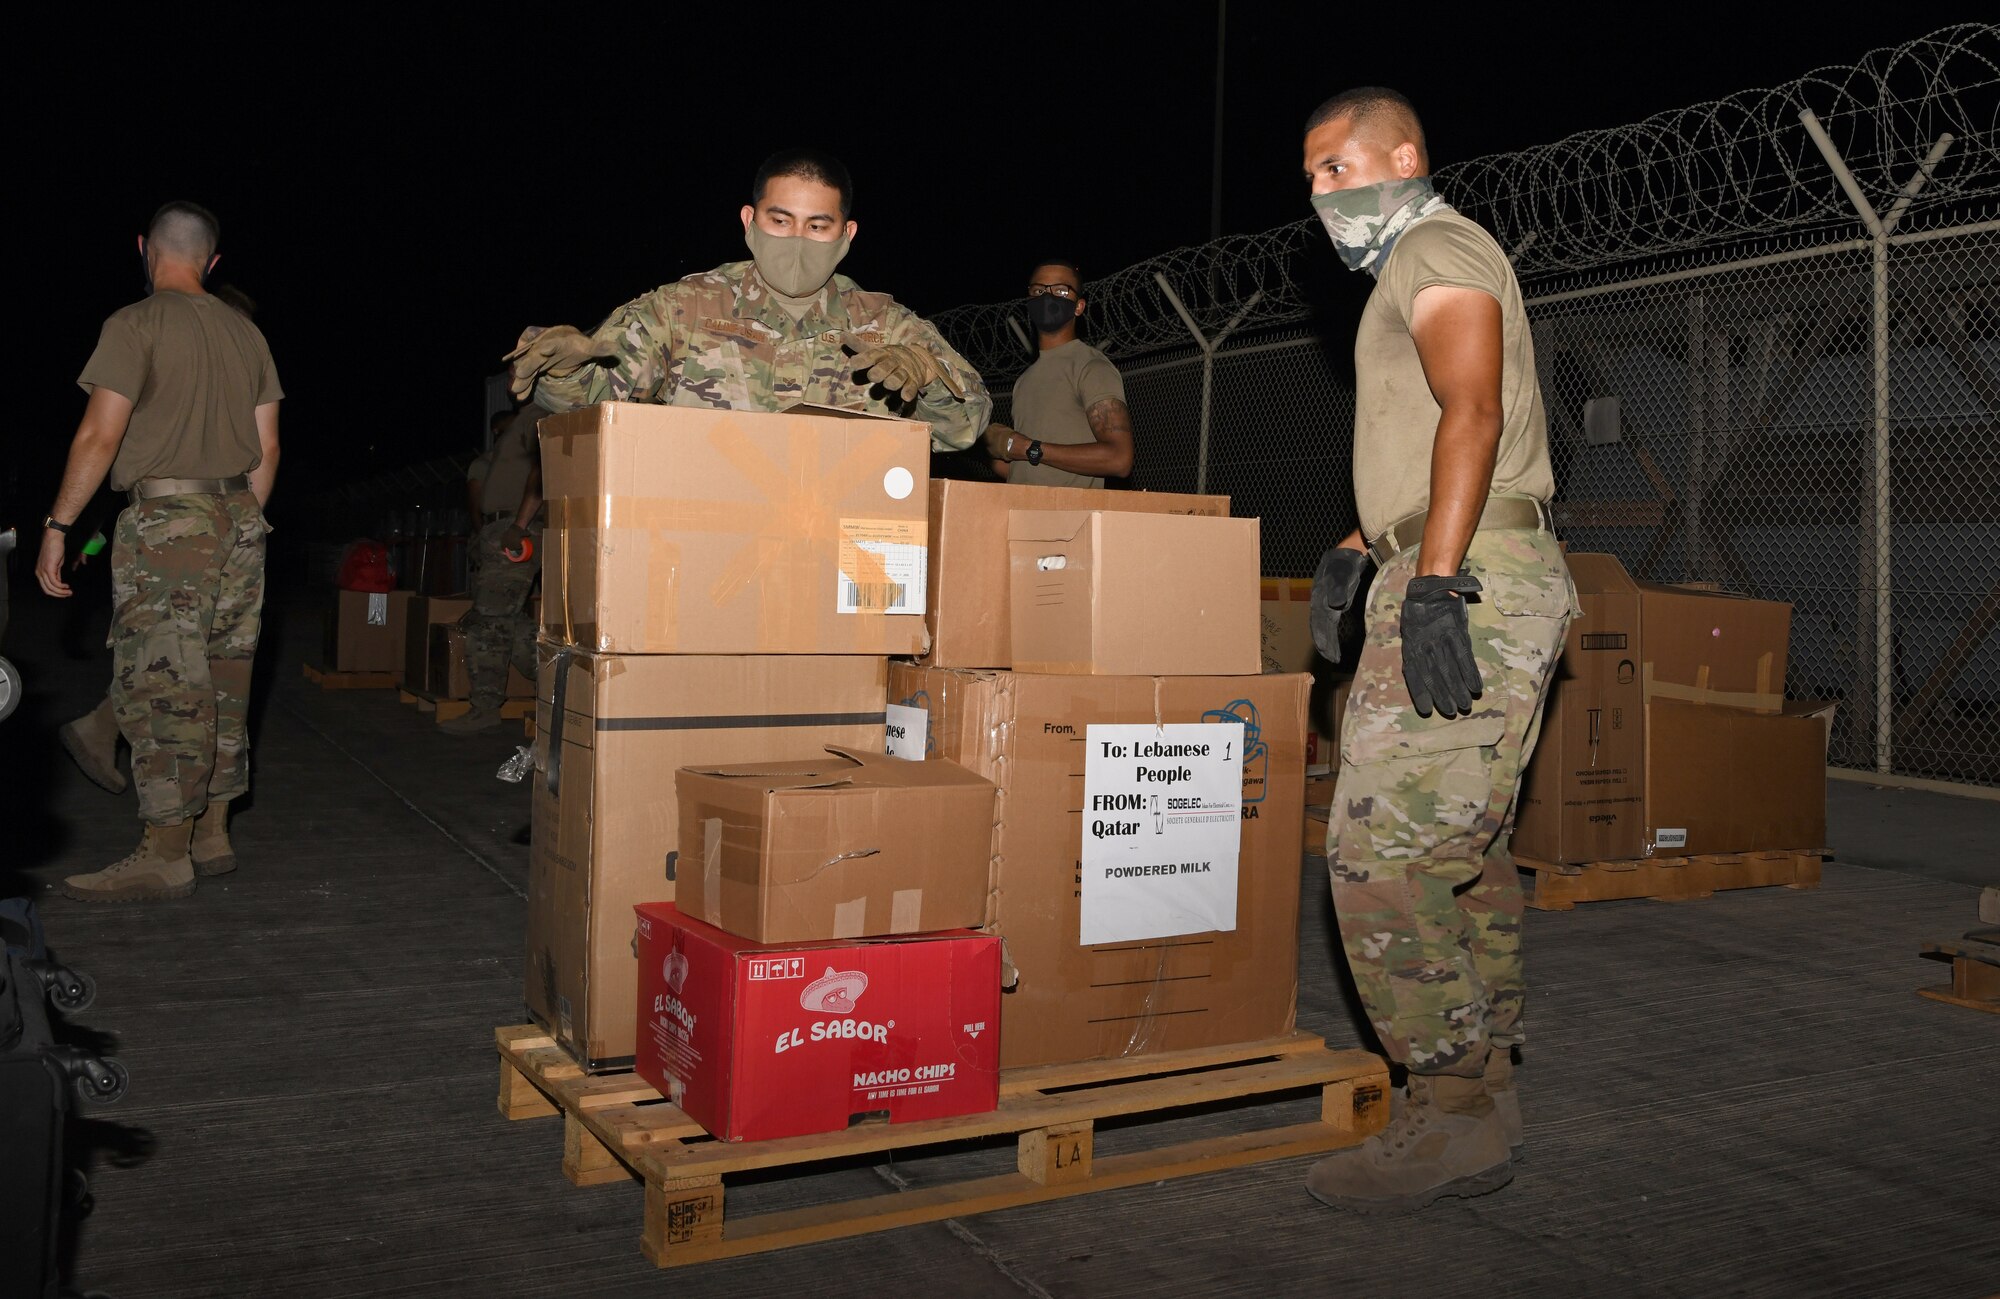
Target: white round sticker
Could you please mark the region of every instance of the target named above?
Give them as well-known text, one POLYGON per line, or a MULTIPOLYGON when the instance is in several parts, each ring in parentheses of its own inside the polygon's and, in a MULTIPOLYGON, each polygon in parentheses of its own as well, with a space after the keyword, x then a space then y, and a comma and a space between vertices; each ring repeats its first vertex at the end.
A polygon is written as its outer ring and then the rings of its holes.
POLYGON ((899 466, 890 469, 885 475, 883 481, 884 490, 892 499, 903 500, 910 495, 914 487, 914 477, 907 468, 899 466))

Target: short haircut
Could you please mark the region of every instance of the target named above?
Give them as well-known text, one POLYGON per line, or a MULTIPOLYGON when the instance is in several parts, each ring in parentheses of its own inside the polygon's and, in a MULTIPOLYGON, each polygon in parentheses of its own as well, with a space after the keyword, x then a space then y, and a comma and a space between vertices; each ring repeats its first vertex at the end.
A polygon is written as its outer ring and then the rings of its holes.
POLYGON ((1063 257, 1053 257, 1034 261, 1030 267, 1030 276, 1040 269, 1047 266, 1060 266, 1070 271, 1080 290, 1083 280, 1082 273, 1079 266, 1076 262, 1063 257))
POLYGON ((198 204, 181 199, 163 204, 152 217, 147 234, 148 244, 175 258, 204 266, 214 255, 219 243, 219 222, 212 212, 198 204))
POLYGON ((757 170, 753 180, 752 207, 762 204, 769 180, 784 177, 794 177, 831 187, 839 193, 841 219, 849 219, 853 208, 853 183, 849 171, 841 161, 829 153, 813 149, 792 149, 779 151, 767 157, 757 170))
POLYGON ((1410 100, 1398 91, 1380 86, 1362 86, 1345 91, 1321 103, 1306 120, 1305 131, 1306 135, 1339 117, 1350 116, 1357 132, 1368 132, 1383 136, 1395 135, 1397 145, 1406 140, 1416 145, 1428 170, 1429 164, 1428 148, 1419 116, 1410 100))

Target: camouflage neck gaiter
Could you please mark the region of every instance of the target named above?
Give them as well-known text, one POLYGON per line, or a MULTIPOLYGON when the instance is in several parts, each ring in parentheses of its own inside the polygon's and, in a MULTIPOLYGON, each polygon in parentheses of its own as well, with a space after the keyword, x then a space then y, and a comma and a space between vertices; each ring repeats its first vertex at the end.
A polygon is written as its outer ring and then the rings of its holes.
POLYGON ((1338 255, 1349 270, 1364 270, 1377 277, 1397 237, 1415 221, 1442 211, 1453 211, 1436 192, 1431 178, 1426 176, 1392 181, 1314 196, 1310 201, 1326 228, 1338 255))
POLYGON ((845 235, 837 242, 825 242, 802 236, 779 236, 770 234, 752 222, 746 230, 746 242, 752 254, 759 276, 778 294, 796 298, 808 298, 818 293, 832 277, 835 269, 848 251, 849 241, 845 235))

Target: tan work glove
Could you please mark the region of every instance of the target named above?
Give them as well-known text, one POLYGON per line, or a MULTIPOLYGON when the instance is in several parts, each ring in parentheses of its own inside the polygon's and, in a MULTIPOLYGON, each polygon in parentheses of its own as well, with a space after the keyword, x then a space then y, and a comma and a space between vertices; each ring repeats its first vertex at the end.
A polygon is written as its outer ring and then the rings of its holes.
POLYGON ((899 392, 905 403, 913 403, 922 389, 933 383, 942 383, 954 397, 963 400, 964 393, 946 372, 938 358, 925 347, 872 343, 849 334, 843 337, 843 345, 853 353, 852 371, 866 371, 865 382, 899 392))
POLYGON ((547 328, 531 326, 522 333, 515 349, 502 358, 512 366, 510 390, 516 399, 525 400, 531 395, 536 379, 543 374, 564 378, 595 360, 614 360, 618 354, 611 343, 598 341, 574 327, 563 325, 547 328))
POLYGON ((994 459, 1008 461, 1013 459, 1008 452, 1010 442, 1017 436, 1017 431, 1004 424, 995 422, 990 424, 983 436, 986 451, 994 459))

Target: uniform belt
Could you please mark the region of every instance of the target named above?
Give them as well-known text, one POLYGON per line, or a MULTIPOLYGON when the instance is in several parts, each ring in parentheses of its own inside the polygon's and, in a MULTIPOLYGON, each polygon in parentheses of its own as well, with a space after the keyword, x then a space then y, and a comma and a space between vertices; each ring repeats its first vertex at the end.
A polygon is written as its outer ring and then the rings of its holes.
POLYGON ((129 495, 133 503, 170 496, 195 494, 224 495, 249 489, 250 483, 247 474, 220 479, 174 478, 155 478, 141 480, 130 489, 129 495))
MULTIPOLYGON (((1499 529, 1533 529, 1553 532, 1552 517, 1546 504, 1533 498, 1513 496, 1495 496, 1488 499, 1476 526, 1476 531, 1499 529)), ((1385 566, 1395 555, 1421 545, 1428 516, 1428 509, 1400 520, 1368 543, 1368 551, 1378 567, 1385 566)))

